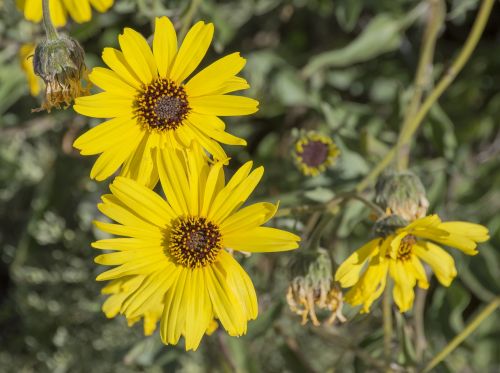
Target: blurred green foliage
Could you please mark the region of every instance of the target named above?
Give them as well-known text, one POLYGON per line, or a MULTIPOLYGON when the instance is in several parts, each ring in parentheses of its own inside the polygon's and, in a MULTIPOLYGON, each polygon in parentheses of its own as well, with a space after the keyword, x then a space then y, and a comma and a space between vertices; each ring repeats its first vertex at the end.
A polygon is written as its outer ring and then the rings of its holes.
MULTIPOLYGON (((143 337, 140 325, 128 328, 123 318, 107 320, 100 309, 103 298, 99 293, 101 285, 93 281, 100 269, 92 262, 95 254, 88 244, 96 237, 91 222, 99 216, 95 205, 108 186, 88 180, 92 160, 81 157, 70 147, 77 134, 99 122, 78 117, 72 110, 31 114, 40 102, 28 96, 28 87, 16 56, 21 44, 42 38, 41 26, 25 22, 12 1, 0 1, 0 369, 4 372, 295 372, 353 372, 378 371, 382 352, 381 310, 376 304, 370 315, 358 315, 346 306, 347 324, 325 327, 300 326, 299 317, 289 311, 285 301, 289 263, 294 253, 256 255, 249 258, 238 257, 256 284, 261 316, 250 324, 247 336, 232 339, 221 330, 205 338, 197 352, 184 353, 183 346, 162 346, 158 335, 143 337)), ((250 158, 267 169, 255 198, 280 202, 282 207, 326 201, 339 192, 351 189, 394 144, 412 88, 426 14, 425 2, 410 0, 202 0, 196 17, 216 24, 215 42, 204 64, 223 54, 239 50, 248 61, 244 73, 252 86, 248 95, 261 101, 261 109, 255 116, 229 121, 230 131, 249 140, 248 148, 227 147, 233 169, 250 158), (316 129, 332 136, 343 153, 336 167, 321 177, 306 179, 294 168, 290 155, 294 129, 316 129)), ((410 167, 421 177, 427 189, 431 208, 445 219, 476 221, 489 227, 492 239, 480 246, 479 255, 469 258, 454 252, 459 274, 449 289, 437 286, 434 279, 425 299, 424 317, 427 343, 422 362, 415 355, 413 313, 397 315, 393 357, 400 371, 410 371, 432 357, 488 302, 500 292, 499 250, 500 240, 500 89, 500 5, 497 1, 485 33, 468 65, 427 117, 414 142, 410 167)), ((96 14, 87 25, 69 24, 68 31, 84 45, 89 66, 101 65, 100 52, 104 46, 117 46, 117 36, 126 25, 150 35, 154 16, 169 15, 179 27, 189 1, 119 0, 108 14, 96 14)), ((499 372, 499 313, 486 320, 435 372, 499 372)), ((360 202, 349 202, 330 222, 321 243, 338 263, 370 237, 372 228, 368 210, 360 202)), ((448 0, 447 16, 437 44, 433 76, 441 74, 466 38, 478 7, 478 0, 448 0)), ((308 219, 294 216, 275 220, 282 227, 302 229, 308 219)))

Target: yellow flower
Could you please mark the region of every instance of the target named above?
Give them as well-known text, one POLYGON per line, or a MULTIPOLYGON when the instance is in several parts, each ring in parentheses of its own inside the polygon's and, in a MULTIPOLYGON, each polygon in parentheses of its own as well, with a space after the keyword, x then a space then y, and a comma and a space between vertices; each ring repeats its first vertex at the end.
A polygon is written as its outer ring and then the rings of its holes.
POLYGON ((329 137, 322 135, 314 131, 309 131, 301 136, 295 144, 294 150, 292 154, 296 165, 303 174, 307 176, 316 176, 325 171, 330 166, 334 164, 340 153, 338 148, 329 137))
POLYGON ((245 64, 245 59, 234 53, 224 57, 205 68, 184 84, 186 80, 201 62, 211 42, 214 30, 213 25, 199 22, 193 26, 186 36, 181 46, 177 51, 177 38, 173 25, 167 17, 157 18, 151 50, 146 40, 137 32, 127 27, 119 37, 121 51, 111 48, 104 48, 103 60, 111 69, 96 67, 90 75, 90 80, 105 91, 94 95, 77 99, 73 109, 79 113, 91 117, 112 119, 97 126, 78 138, 73 145, 84 155, 101 154, 91 171, 91 178, 103 180, 112 175, 122 164, 121 175, 138 181, 149 186, 155 185, 158 179, 157 164, 158 150, 170 150, 187 147, 195 139, 219 161, 227 158, 219 142, 234 145, 246 145, 246 141, 224 132, 225 124, 218 116, 248 115, 257 111, 258 102, 250 98, 225 94, 231 92, 248 88, 246 80, 236 76, 245 64))
POLYGON ((376 238, 360 248, 342 263, 336 272, 335 279, 341 283, 342 287, 353 287, 346 293, 345 302, 354 306, 363 304, 363 312, 369 312, 370 306, 382 293, 386 285, 388 275, 394 280, 393 297, 401 312, 408 311, 413 306, 415 284, 424 289, 428 287, 427 277, 421 259, 429 265, 442 285, 449 286, 457 273, 453 258, 436 243, 456 248, 468 255, 477 255, 477 242, 483 242, 489 239, 488 229, 481 225, 465 222, 442 222, 437 215, 431 215, 416 220, 405 227, 397 229, 394 233, 382 238, 376 238))
POLYGON ((269 203, 257 203, 240 208, 261 179, 264 169, 260 167, 251 172, 252 162, 244 164, 225 185, 222 163, 209 163, 200 146, 177 152, 160 152, 158 158, 158 170, 166 200, 150 189, 129 178, 117 177, 110 187, 112 194, 103 196, 99 210, 117 223, 96 222, 96 226, 105 232, 125 237, 99 240, 91 245, 96 248, 117 251, 97 256, 95 260, 98 264, 118 266, 100 274, 96 280, 115 280, 109 286, 122 286, 117 290, 104 290, 114 294, 106 302, 103 309, 110 318, 120 312, 132 323, 144 316, 147 326, 146 333, 151 333, 157 320, 161 319, 160 332, 164 344, 176 344, 182 334, 185 338, 186 349, 196 349, 205 333, 213 330, 213 319, 217 319, 230 335, 239 336, 246 332, 248 321, 257 317, 257 302, 253 284, 244 270, 226 249, 253 252, 278 252, 297 248, 300 238, 294 234, 274 228, 261 226, 275 214, 277 206, 269 203))
POLYGON ((25 74, 28 82, 31 95, 36 97, 40 93, 41 87, 41 80, 34 74, 33 61, 33 57, 35 49, 35 45, 30 43, 22 45, 19 51, 19 56, 21 67, 25 74))
MULTIPOLYGON (((82 23, 90 21, 92 16, 91 6, 100 12, 106 12, 113 4, 114 0, 50 0, 49 7, 52 21, 55 27, 63 27, 67 22, 67 15, 68 13, 75 22, 82 23)), ((33 22, 40 22, 42 19, 42 0, 17 0, 17 5, 19 9, 23 11, 26 19, 33 22)))

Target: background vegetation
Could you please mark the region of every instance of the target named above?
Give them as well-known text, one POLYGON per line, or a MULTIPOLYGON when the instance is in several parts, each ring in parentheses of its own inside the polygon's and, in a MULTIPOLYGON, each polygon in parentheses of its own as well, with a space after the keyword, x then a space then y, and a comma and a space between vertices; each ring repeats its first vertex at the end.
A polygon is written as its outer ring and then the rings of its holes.
MULTIPOLYGON (((94 252, 88 244, 98 236, 91 223, 99 215, 95 205, 108 184, 88 180, 92 159, 80 157, 71 145, 77 135, 99 122, 78 116, 71 110, 31 114, 41 102, 31 97, 17 55, 21 44, 42 38, 41 28, 24 20, 11 0, 0 2, 0 372, 230 372, 360 372, 381 370, 383 339, 380 303, 375 304, 370 314, 358 315, 346 305, 347 323, 331 326, 301 326, 299 317, 291 313, 284 298, 289 281, 288 265, 297 252, 239 257, 256 285, 260 304, 260 317, 249 324, 248 334, 240 339, 228 337, 222 329, 204 339, 198 351, 186 353, 182 345, 163 347, 158 336, 142 337, 142 326, 127 327, 124 318, 107 320, 101 310, 100 285, 93 280, 101 269, 93 263, 94 252)), ((324 202, 357 184, 394 145, 413 86, 424 27, 436 1, 394 0, 238 0, 234 1, 194 0, 194 19, 210 21, 216 25, 215 42, 204 63, 236 50, 248 59, 244 74, 253 87, 248 95, 262 102, 258 115, 229 121, 230 131, 248 139, 249 147, 226 147, 235 168, 250 158, 265 166, 266 174, 254 197, 261 200, 280 201, 282 207, 324 202), (295 169, 290 155, 295 129, 317 129, 333 137, 343 153, 336 166, 322 177, 305 178, 295 169)), ((500 5, 497 1, 482 38, 463 71, 427 116, 415 138, 410 160, 411 169, 423 179, 431 205, 429 209, 447 219, 472 221, 488 226, 492 237, 474 258, 454 253, 459 274, 449 289, 437 286, 435 279, 412 313, 395 314, 395 333, 392 349, 394 371, 414 371, 441 350, 489 302, 500 293, 499 250, 500 210, 500 5), (427 348, 413 345, 415 315, 423 315, 427 348)), ((191 3, 187 1, 119 0, 109 12, 95 15, 89 24, 68 24, 69 33, 84 45, 88 66, 102 65, 99 54, 105 46, 117 46, 117 36, 126 25, 150 36, 154 15, 169 15, 180 27, 191 3)), ((434 370, 438 372, 498 372, 500 368, 500 318, 496 312, 434 370)), ((446 14, 439 33, 428 89, 450 63, 466 39, 480 4, 475 0, 446 0, 446 14)), ((363 204, 354 201, 344 205, 339 213, 329 221, 321 241, 338 263, 372 235, 370 212, 363 204)), ((309 220, 309 215, 276 218, 278 226, 301 229, 309 220)), ((364 195, 371 199, 374 184, 370 184, 364 195)))

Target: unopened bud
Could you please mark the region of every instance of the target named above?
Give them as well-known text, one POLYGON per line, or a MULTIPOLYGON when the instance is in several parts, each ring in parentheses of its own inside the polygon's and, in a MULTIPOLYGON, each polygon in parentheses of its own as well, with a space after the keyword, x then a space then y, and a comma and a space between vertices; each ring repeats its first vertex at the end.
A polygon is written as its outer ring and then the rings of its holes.
POLYGON ((377 182, 375 201, 382 209, 387 210, 396 215, 409 222, 425 216, 429 205, 423 184, 417 176, 411 172, 407 171, 404 172, 390 173, 381 176, 377 182))
POLYGON ((54 40, 46 39, 36 47, 33 59, 34 70, 35 74, 42 78, 46 85, 44 102, 41 108, 34 111, 48 110, 49 112, 53 108, 67 108, 75 98, 89 94, 88 88, 83 88, 80 81, 87 76, 87 72, 84 60, 84 50, 77 41, 69 37, 64 36, 60 36, 54 40))
POLYGON ((327 252, 323 249, 319 249, 314 252, 298 254, 291 266, 292 279, 287 292, 287 301, 291 311, 302 317, 302 325, 306 324, 309 318, 315 327, 320 325, 316 311, 329 311, 330 315, 325 322, 332 325, 337 319, 343 322, 346 320, 341 311, 343 306, 342 293, 339 287, 333 282, 332 271, 332 264, 327 252))

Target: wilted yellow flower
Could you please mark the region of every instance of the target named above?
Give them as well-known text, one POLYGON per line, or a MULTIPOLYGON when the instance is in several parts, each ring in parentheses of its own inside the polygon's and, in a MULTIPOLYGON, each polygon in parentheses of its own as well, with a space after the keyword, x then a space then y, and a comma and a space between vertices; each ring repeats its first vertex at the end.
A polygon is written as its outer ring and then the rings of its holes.
POLYGON ((388 275, 394 280, 393 297, 401 312, 405 312, 412 308, 414 297, 414 289, 415 285, 425 289, 428 285, 427 277, 421 259, 429 265, 442 285, 449 286, 457 273, 453 258, 436 243, 456 248, 468 255, 477 255, 477 243, 489 240, 488 229, 482 225, 459 221, 453 222, 442 222, 437 215, 431 215, 417 220, 406 226, 398 229, 385 237, 377 238, 364 245, 343 262, 336 272, 335 279, 340 282, 342 287, 351 287, 345 297, 345 301, 353 306, 363 305, 362 312, 368 312, 372 303, 381 295, 385 288, 388 275))
POLYGON ((340 153, 340 151, 331 138, 320 134, 314 131, 309 131, 302 135, 295 144, 292 155, 296 165, 303 174, 307 176, 316 176, 325 171, 330 166, 334 164, 340 153))
POLYGON ((89 76, 90 80, 105 91, 94 95, 77 99, 74 106, 75 111, 86 116, 98 118, 114 118, 93 128, 78 138, 73 144, 85 155, 101 154, 91 171, 91 177, 103 181, 121 167, 121 175, 131 178, 151 187, 158 182, 157 159, 159 152, 185 148, 194 140, 199 143, 218 160, 225 160, 227 156, 219 143, 235 145, 247 145, 244 140, 225 132, 225 124, 219 117, 251 114, 257 111, 258 101, 249 98, 228 93, 248 88, 246 80, 237 76, 246 63, 239 53, 230 54, 208 66, 184 83, 198 66, 210 46, 214 30, 214 26, 200 21, 191 28, 178 50, 177 36, 173 25, 167 17, 156 18, 155 31, 151 49, 145 38, 129 27, 118 37, 121 51, 105 47, 102 58, 111 69, 96 67, 89 76))
MULTIPOLYGON (((52 21, 55 27, 63 27, 67 22, 67 17, 68 13, 75 22, 82 23, 90 21, 92 16, 92 11, 91 6, 100 12, 106 12, 113 4, 114 0, 49 0, 49 7, 52 21)), ((39 23, 42 19, 42 0, 17 0, 17 5, 19 9, 23 11, 25 18, 30 21, 39 23)))
POLYGON ((35 75, 33 65, 33 57, 35 49, 35 45, 30 43, 22 45, 19 51, 19 56, 21 67, 24 72, 26 76, 29 87, 30 93, 31 95, 36 97, 39 93, 41 88, 41 82, 40 78, 35 75))
POLYGON ((59 36, 55 39, 47 39, 38 44, 36 47, 33 59, 34 73, 43 79, 45 86, 45 93, 44 102, 39 110, 45 110, 49 111, 53 108, 67 108, 75 98, 88 94, 88 88, 82 87, 82 79, 86 78, 87 72, 84 60, 85 55, 83 49, 77 41, 72 38, 64 36, 59 36))
POLYGON ((275 214, 277 206, 269 203, 257 203, 241 208, 262 177, 264 168, 260 167, 251 172, 252 162, 244 164, 225 185, 222 163, 209 163, 200 146, 183 151, 159 153, 158 168, 161 184, 167 200, 132 179, 117 177, 110 187, 112 194, 103 196, 103 203, 98 206, 100 211, 118 223, 96 222, 96 226, 104 231, 124 238, 101 239, 91 245, 96 248, 116 251, 97 256, 95 260, 98 264, 118 266, 100 274, 96 280, 120 280, 118 291, 105 290, 113 294, 102 308, 111 318, 119 311, 132 323, 144 316, 146 334, 151 333, 157 320, 161 319, 160 334, 164 344, 177 344, 181 335, 185 337, 186 349, 196 349, 205 333, 213 331, 215 317, 232 336, 245 335, 248 320, 255 319, 258 311, 256 295, 252 282, 244 270, 226 249, 253 252, 278 252, 297 248, 300 237, 282 230, 261 226, 275 214))
POLYGON ((287 301, 291 311, 302 317, 302 325, 306 324, 309 318, 314 326, 319 326, 320 322, 317 316, 316 309, 323 311, 329 311, 330 315, 326 322, 328 324, 334 323, 337 319, 343 322, 346 320, 342 313, 343 297, 342 292, 338 286, 334 284, 331 271, 332 265, 327 252, 322 248, 313 253, 305 252, 296 256, 294 262, 291 266, 291 270, 293 278, 288 288, 287 295, 287 301))

